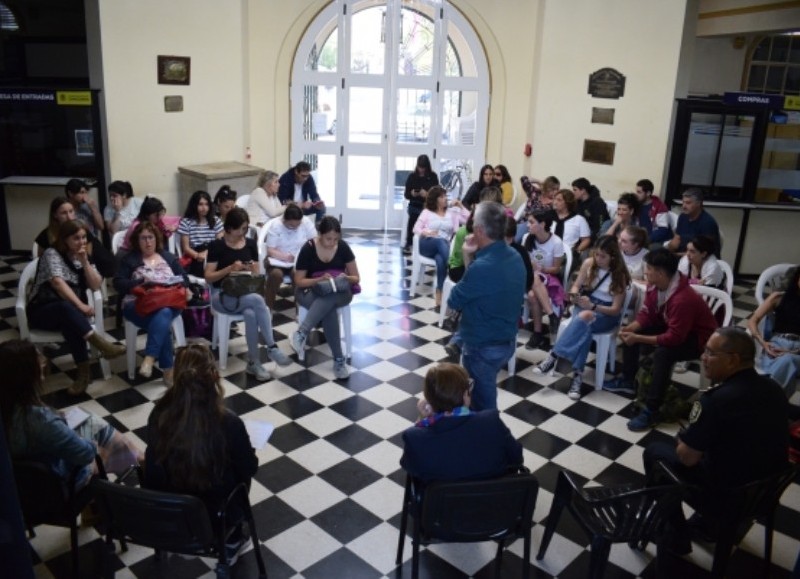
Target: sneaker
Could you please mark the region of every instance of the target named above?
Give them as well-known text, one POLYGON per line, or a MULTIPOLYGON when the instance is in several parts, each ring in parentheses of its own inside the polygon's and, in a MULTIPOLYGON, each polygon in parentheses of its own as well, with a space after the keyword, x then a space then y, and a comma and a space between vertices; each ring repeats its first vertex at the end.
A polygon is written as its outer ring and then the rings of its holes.
POLYGON ((551 352, 548 356, 533 369, 533 373, 536 374, 543 375, 552 373, 558 361, 558 357, 551 352))
POLYGON ((343 380, 348 379, 350 374, 348 369, 344 358, 334 358, 334 365, 333 369, 334 375, 337 380, 343 380))
POLYGON ((230 543, 226 543, 225 550, 226 548, 226 557, 228 561, 228 565, 231 567, 237 563, 240 556, 254 544, 250 536, 243 536, 240 540, 230 543))
POLYGON ((259 362, 249 361, 246 367, 246 373, 251 375, 255 377, 261 381, 267 381, 271 379, 271 375, 269 373, 259 362))
POLYGON ((461 355, 461 348, 455 343, 449 343, 444 346, 444 348, 450 362, 454 363, 458 363, 460 359, 461 355))
POLYGON ((636 391, 635 387, 633 383, 621 377, 617 377, 603 382, 602 389, 609 392, 620 394, 635 395, 636 391))
POLYGON ((581 373, 576 372, 573 377, 570 386, 568 393, 568 397, 572 400, 579 400, 581 396, 582 377, 581 373))
POLYGON ((525 348, 529 350, 540 349, 545 341, 543 332, 536 332, 534 331, 525 345, 525 348))
POLYGON ((304 351, 305 346, 307 338, 306 334, 298 330, 299 331, 294 332, 291 338, 291 345, 293 350, 300 356, 304 351))
POLYGON ((277 345, 274 345, 268 348, 267 353, 270 359, 275 362, 279 366, 287 366, 292 363, 291 359, 284 353, 279 349, 277 345))
POLYGON ((645 408, 636 416, 627 423, 628 429, 635 432, 643 431, 651 428, 657 425, 659 421, 659 418, 657 413, 649 409, 645 408))
POLYGON ((688 361, 680 361, 676 363, 675 364, 673 368, 673 373, 686 373, 688 369, 688 361))

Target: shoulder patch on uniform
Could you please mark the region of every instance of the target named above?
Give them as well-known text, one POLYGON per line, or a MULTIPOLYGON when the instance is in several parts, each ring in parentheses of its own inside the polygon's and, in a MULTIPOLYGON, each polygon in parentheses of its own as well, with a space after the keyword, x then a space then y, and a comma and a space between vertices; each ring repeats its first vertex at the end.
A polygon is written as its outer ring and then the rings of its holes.
POLYGON ((701 414, 702 410, 702 405, 699 401, 695 401, 692 406, 689 416, 689 420, 690 424, 695 423, 699 418, 701 414))

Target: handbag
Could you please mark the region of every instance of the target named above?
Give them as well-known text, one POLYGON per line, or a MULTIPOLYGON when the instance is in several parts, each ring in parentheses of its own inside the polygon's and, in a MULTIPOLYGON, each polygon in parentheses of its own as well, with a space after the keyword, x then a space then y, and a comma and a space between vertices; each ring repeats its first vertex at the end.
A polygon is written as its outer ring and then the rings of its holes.
POLYGON ((239 298, 246 295, 255 293, 262 296, 265 294, 266 286, 266 279, 264 275, 229 275, 222 280, 220 287, 220 303, 223 304, 225 295, 236 299, 236 306, 229 311, 235 311, 239 309, 239 298))
POLYGON ((187 302, 185 288, 181 285, 172 285, 168 286, 158 285, 140 285, 135 287, 131 290, 131 294, 135 296, 135 311, 140 316, 145 317, 160 309, 167 307, 181 310, 185 309, 187 302))
POLYGON ((312 274, 311 277, 316 279, 328 274, 331 276, 330 283, 317 283, 311 288, 315 295, 322 296, 329 295, 332 293, 337 293, 350 291, 354 295, 359 294, 361 289, 359 284, 350 284, 346 278, 340 277, 345 271, 336 269, 320 270, 312 274))

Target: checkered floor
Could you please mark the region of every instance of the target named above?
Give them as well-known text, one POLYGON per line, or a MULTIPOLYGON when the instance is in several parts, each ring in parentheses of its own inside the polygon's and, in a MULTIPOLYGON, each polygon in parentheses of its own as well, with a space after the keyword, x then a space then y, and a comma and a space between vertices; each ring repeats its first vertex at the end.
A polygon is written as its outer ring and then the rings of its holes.
MULTIPOLYGON (((356 251, 364 292, 353 301, 353 373, 348 381, 333 382, 331 353, 322 340, 307 356, 306 367, 296 363, 282 369, 268 365, 274 379, 262 384, 244 373, 244 336, 233 338, 231 357, 224 373, 227 405, 241 416, 268 421, 276 428, 266 448, 258 452, 260 466, 250 493, 269 577, 346 578, 410 577, 410 544, 406 547, 402 567, 394 565, 405 473, 400 470, 401 432, 415 420, 415 402, 428 366, 443 359, 448 333, 438 327, 429 276, 416 296, 408 291, 409 270, 396 233, 346 231, 345 238, 356 251)), ((633 412, 630 399, 593 389, 594 368, 585 370, 585 396, 575 403, 567 398, 568 379, 535 377, 530 369, 545 353, 523 348, 529 332, 520 330, 515 377, 500 372, 498 402, 504 421, 523 445, 525 463, 542 484, 534 517, 533 550, 537 551, 559 469, 569 469, 583 483, 607 485, 643 480, 642 450, 650 441, 671 439, 679 426, 669 424, 647 433, 630 433, 624 425, 633 412)), ((78 403, 144 443, 146 418, 165 389, 158 374, 151 381, 127 380, 124 358, 112 362, 113 377, 105 382, 95 364, 95 380, 79 401, 64 392, 75 372, 68 353, 53 350, 46 402, 60 409, 78 403)), ((494 544, 440 545, 423 551, 421 561, 423 578, 493 577, 494 544)), ((531 561, 533 577, 585 577, 589 561, 587 539, 569 516, 564 515, 544 561, 531 561)), ((117 577, 213 577, 213 560, 169 556, 156 561, 151 550, 130 545, 129 552, 116 554, 117 577)), ((773 557, 774 577, 788 577, 798 554, 800 530, 800 485, 794 483, 785 494, 778 512, 773 557)), ((66 529, 41 527, 32 541, 37 578, 69 576, 69 541, 66 529)), ((14 303, 18 274, 26 262, 21 258, 1 258, 0 271, 0 340, 17 336, 14 303)), ((617 544, 612 548, 606 577, 655 577, 654 546, 641 553, 617 544)), ((763 530, 756 524, 730 561, 730 577, 760 577, 763 530)), ((94 528, 83 528, 80 533, 82 577, 97 577, 103 543, 94 528)), ((692 555, 673 561, 676 577, 702 577, 710 569, 712 546, 695 543, 692 555)), ((274 315, 275 336, 284 351, 290 351, 288 339, 296 325, 292 300, 282 299, 274 315)), ((735 286, 736 324, 755 308, 751 283, 735 286)), ((504 554, 502 578, 520 577, 522 544, 516 543, 504 554)), ((234 577, 255 577, 253 552, 246 554, 234 569, 234 577)), ((690 385, 698 384, 697 365, 675 380, 690 385)), ((111 333, 122 339, 121 329, 111 333)), ((113 327, 112 315, 105 326, 113 327)))

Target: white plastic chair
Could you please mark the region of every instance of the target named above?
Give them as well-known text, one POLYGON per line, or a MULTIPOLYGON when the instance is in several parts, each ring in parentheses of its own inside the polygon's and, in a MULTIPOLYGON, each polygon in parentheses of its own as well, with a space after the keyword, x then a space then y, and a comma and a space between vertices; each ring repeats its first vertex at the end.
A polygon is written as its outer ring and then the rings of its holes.
MULTIPOLYGON (((722 290, 708 286, 698 285, 691 285, 694 291, 701 295, 711 310, 712 314, 716 315, 720 307, 724 307, 725 311, 721 327, 729 326, 731 322, 733 313, 733 303, 731 295, 722 290)), ((709 381, 702 370, 700 373, 700 387, 704 388, 709 385, 709 381)))
POLYGON ((211 349, 219 347, 219 367, 222 371, 227 367, 227 363, 230 335, 230 328, 233 323, 244 321, 244 316, 241 314, 229 314, 218 311, 212 307, 211 310, 213 316, 212 339, 211 349))
MULTIPOLYGON (((620 322, 611 331, 600 333, 593 333, 592 338, 596 346, 595 371, 595 389, 598 390, 602 389, 602 385, 605 378, 606 366, 608 366, 609 371, 613 374, 615 370, 616 356, 616 339, 621 325, 626 316, 627 312, 637 290, 633 284, 627 288, 621 311, 620 322)), ((569 323, 576 323, 574 314, 570 319, 562 320, 559 327, 557 341, 569 323)))
POLYGON ((755 289, 755 296, 759 306, 763 303, 768 295, 773 292, 779 290, 777 284, 790 268, 795 267, 795 264, 787 263, 779 263, 771 266, 764 270, 759 277, 755 289))
POLYGON ((400 247, 403 248, 406 246, 407 238, 407 228, 409 217, 407 209, 408 205, 408 200, 403 199, 402 208, 402 213, 403 217, 402 220, 400 236, 400 247))
MULTIPOLYGON (((139 328, 134 324, 126 319, 124 324, 125 332, 127 367, 127 371, 129 379, 135 379, 136 357, 136 339, 139 328)), ((177 315, 172 322, 172 331, 176 346, 181 347, 186 345, 186 341, 183 321, 181 315, 177 315)))
MULTIPOLYGON (((419 251, 419 237, 421 236, 415 234, 413 237, 412 246, 412 262, 411 266, 412 270, 410 287, 409 288, 412 296, 416 295, 417 293, 416 289, 421 277, 424 267, 432 267, 436 270, 437 267, 434 259, 422 256, 419 251)), ((434 270, 434 278, 436 274, 434 270)))
MULTIPOLYGON (((34 283, 38 262, 38 257, 26 265, 20 276, 18 284, 18 292, 15 304, 15 310, 18 322, 18 327, 21 339, 30 341, 34 343, 59 343, 65 340, 60 332, 35 329, 30 327, 27 318, 26 308, 29 286, 34 283)), ((91 291, 87 289, 89 303, 94 309, 94 322, 92 326, 97 334, 113 341, 106 333, 104 328, 103 307, 103 300, 100 290, 91 291)), ((111 375, 110 365, 107 359, 100 357, 99 361, 104 379, 109 379, 111 375)))
POLYGON ((111 249, 113 254, 116 255, 121 247, 126 235, 127 230, 121 230, 113 234, 111 241, 111 249))
MULTIPOLYGON (((352 328, 350 304, 337 308, 340 326, 340 335, 345 359, 349 361, 352 356, 352 328)), ((298 326, 303 322, 308 312, 306 308, 298 305, 298 326)), ((298 354, 298 361, 305 361, 305 350, 298 354)))
POLYGON ((733 288, 734 284, 734 278, 732 269, 730 265, 725 261, 720 259, 721 260, 717 260, 718 263, 723 272, 724 278, 725 287, 725 291, 730 295, 732 295, 733 288))

